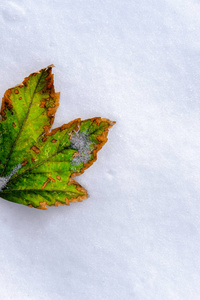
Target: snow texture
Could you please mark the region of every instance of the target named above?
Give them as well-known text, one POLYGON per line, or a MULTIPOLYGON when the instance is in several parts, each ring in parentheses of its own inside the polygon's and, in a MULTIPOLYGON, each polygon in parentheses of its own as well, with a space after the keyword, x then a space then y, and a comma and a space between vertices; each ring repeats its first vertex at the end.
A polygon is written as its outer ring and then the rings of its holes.
POLYGON ((1 62, 0 83, 2 97, 5 90, 19 83, 29 74, 53 63, 54 69, 56 90, 61 92, 60 105, 56 116, 54 128, 79 117, 86 119, 100 116, 118 122, 109 132, 108 142, 98 154, 98 160, 77 180, 88 190, 90 197, 81 203, 41 211, 6 201, 0 200, 0 299, 53 300, 200 300, 200 294, 200 83, 200 0, 102 0, 74 1, 1 0, 0 5, 0 33, 1 39, 0 52, 1 62))

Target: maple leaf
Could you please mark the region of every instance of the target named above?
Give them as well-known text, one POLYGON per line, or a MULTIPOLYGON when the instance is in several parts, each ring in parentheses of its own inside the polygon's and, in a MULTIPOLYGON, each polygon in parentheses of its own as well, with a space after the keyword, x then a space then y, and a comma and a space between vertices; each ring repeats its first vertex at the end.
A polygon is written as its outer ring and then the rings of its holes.
POLYGON ((107 141, 108 129, 113 126, 115 122, 102 118, 98 117, 86 120, 77 119, 69 123, 55 129, 51 130, 55 114, 59 104, 59 93, 55 93, 53 81, 52 69, 53 65, 50 66, 30 75, 20 84, 6 91, 2 101, 1 114, 2 119, 0 123, 0 197, 10 201, 26 205, 37 208, 46 209, 46 206, 58 205, 81 201, 87 197, 87 191, 75 181, 72 177, 82 174, 97 158, 97 153, 107 141))

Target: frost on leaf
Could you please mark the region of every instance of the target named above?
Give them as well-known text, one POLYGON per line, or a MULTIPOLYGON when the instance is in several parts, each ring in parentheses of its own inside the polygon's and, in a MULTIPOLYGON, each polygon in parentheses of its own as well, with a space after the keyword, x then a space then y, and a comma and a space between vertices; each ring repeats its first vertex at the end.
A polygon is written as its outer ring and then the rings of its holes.
POLYGON ((97 153, 107 141, 108 130, 113 126, 115 122, 99 117, 86 120, 77 119, 56 129, 51 130, 55 114, 59 104, 59 93, 55 93, 53 81, 52 69, 52 65, 32 74, 26 78, 22 83, 6 91, 2 101, 0 127, 0 196, 7 200, 37 208, 46 209, 46 206, 68 204, 81 201, 87 197, 87 193, 85 189, 76 182, 72 177, 82 174, 97 158, 97 153))
POLYGON ((11 177, 21 168, 22 164, 18 164, 11 172, 8 176, 4 177, 0 177, 0 192, 2 192, 2 189, 5 188, 11 177))
POLYGON ((80 133, 76 132, 78 133, 73 134, 71 138, 71 147, 76 150, 78 151, 74 157, 72 161, 72 165, 78 165, 81 163, 86 163, 90 160, 91 148, 92 141, 90 141, 87 134, 80 133))

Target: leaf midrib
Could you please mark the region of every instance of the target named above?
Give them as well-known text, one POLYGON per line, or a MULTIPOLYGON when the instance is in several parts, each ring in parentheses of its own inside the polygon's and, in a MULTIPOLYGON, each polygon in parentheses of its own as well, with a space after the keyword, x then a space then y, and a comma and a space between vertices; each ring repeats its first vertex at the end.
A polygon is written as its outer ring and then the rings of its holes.
POLYGON ((39 84, 43 74, 45 70, 44 68, 41 73, 41 75, 37 83, 32 96, 31 98, 31 102, 30 102, 28 110, 25 117, 18 134, 12 146, 8 155, 8 157, 4 166, 4 168, 1 174, 1 176, 2 178, 6 169, 12 153, 16 144, 19 139, 19 137, 20 137, 23 130, 26 122, 28 118, 30 111, 33 101, 34 97, 36 93, 36 90, 39 84))

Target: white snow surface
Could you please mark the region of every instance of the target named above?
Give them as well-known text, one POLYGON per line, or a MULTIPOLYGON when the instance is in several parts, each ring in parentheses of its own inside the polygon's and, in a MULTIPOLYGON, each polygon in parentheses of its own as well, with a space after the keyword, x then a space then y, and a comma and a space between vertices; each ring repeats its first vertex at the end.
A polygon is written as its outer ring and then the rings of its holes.
POLYGON ((82 175, 76 178, 88 191, 90 197, 81 203, 49 208, 46 212, 0 199, 0 299, 11 300, 136 300, 200 300, 200 0, 90 0, 86 1, 76 0, 16 0, 12 1, 2 0, 0 4, 0 55, 1 67, 0 74, 1 98, 7 89, 19 83, 29 74, 53 63, 56 90, 61 92, 60 106, 57 112, 54 128, 79 117, 85 119, 100 116, 118 122, 110 131, 108 142, 98 154, 98 160, 82 175))

